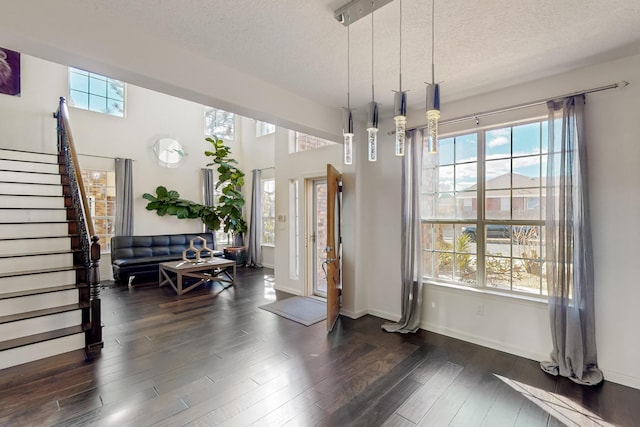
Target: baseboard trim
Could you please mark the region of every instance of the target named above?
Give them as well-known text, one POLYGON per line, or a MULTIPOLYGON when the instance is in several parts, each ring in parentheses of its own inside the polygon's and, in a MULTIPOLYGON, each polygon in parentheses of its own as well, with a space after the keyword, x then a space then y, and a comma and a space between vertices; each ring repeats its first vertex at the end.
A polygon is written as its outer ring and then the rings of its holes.
POLYGON ((370 309, 366 311, 369 314, 387 320, 394 322, 397 322, 400 318, 401 316, 397 314, 394 314, 379 310, 375 309, 370 309))
POLYGON ((369 313, 368 312, 367 310, 352 311, 350 310, 341 309, 340 314, 352 319, 357 319, 369 313))
POLYGON ((605 381, 607 381, 619 384, 625 386, 640 390, 640 378, 630 376, 626 374, 611 370, 600 367, 603 372, 604 377, 605 381))
POLYGON ((475 344, 485 347, 522 357, 536 361, 540 361, 548 358, 548 354, 543 354, 531 351, 515 346, 509 345, 504 343, 454 329, 444 327, 427 322, 421 322, 420 328, 436 333, 475 344))
POLYGON ((274 288, 275 290, 284 292, 289 293, 295 295, 301 296, 303 295, 302 291, 298 289, 285 287, 277 285, 275 285, 274 288))

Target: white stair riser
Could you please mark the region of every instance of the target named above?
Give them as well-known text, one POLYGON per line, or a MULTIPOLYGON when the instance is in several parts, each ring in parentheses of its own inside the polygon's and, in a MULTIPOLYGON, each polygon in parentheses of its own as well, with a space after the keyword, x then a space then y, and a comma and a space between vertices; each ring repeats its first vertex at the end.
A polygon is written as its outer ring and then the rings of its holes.
POLYGON ((68 352, 84 348, 85 342, 85 333, 79 333, 77 334, 52 340, 7 350, 0 352, 0 369, 4 369, 10 367, 68 352))
POLYGON ((50 174, 32 173, 25 172, 5 171, 0 170, 0 182, 10 182, 31 183, 54 184, 61 184, 61 179, 59 174, 54 175, 50 174))
POLYGON ((73 267, 73 258, 72 254, 49 254, 51 255, 28 256, 22 257, 0 258, 0 272, 16 272, 64 267, 73 267))
POLYGON ((0 186, 0 193, 4 194, 19 195, 38 195, 55 196, 62 195, 62 185, 27 184, 11 183, 2 183, 0 186))
POLYGON ((0 278, 0 293, 8 293, 38 289, 44 289, 52 287, 67 285, 75 283, 76 274, 74 270, 62 271, 21 276, 5 277, 0 278))
POLYGON ((80 308, 78 310, 46 316, 39 317, 10 323, 0 324, 0 341, 8 340, 41 333, 73 326, 81 325, 82 321, 82 314, 80 308))
POLYGON ((53 163, 57 163, 57 155, 52 153, 52 154, 39 153, 29 152, 25 152, 2 149, 0 149, 0 159, 5 159, 20 160, 28 162, 38 162, 53 163))
POLYGON ((45 252, 69 250, 71 246, 70 238, 66 237, 61 237, 59 238, 37 239, 0 240, 0 256, 18 254, 41 253, 45 252))
POLYGON ((57 223, 51 224, 43 223, 28 223, 26 224, 0 224, 0 236, 5 239, 32 237, 56 237, 68 235, 68 223, 57 223))
POLYGON ((34 163, 28 162, 13 161, 0 159, 0 169, 5 170, 30 171, 34 172, 53 173, 59 173, 59 166, 56 164, 34 163))
POLYGON ((0 195, 0 208, 60 208, 64 207, 64 197, 44 197, 32 196, 10 195, 0 195))
POLYGON ((0 223, 13 222, 13 223, 20 222, 32 222, 55 221, 65 221, 67 218, 67 214, 65 210, 32 209, 0 209, 0 223))
POLYGON ((67 291, 45 293, 47 294, 30 295, 25 297, 11 298, 0 300, 0 315, 4 316, 49 308, 78 303, 78 289, 71 289, 67 291))
POLYGON ((77 304, 79 301, 79 293, 77 289, 72 289, 65 291, 33 295, 22 297, 0 300, 0 316, 10 315, 61 306, 72 304, 77 304))

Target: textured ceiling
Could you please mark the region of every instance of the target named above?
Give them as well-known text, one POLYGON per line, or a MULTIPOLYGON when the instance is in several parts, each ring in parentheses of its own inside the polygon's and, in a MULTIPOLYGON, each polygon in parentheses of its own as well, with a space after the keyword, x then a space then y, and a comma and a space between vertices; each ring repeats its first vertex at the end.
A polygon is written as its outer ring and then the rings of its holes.
MULTIPOLYGON (((435 80, 441 82, 442 102, 448 101, 567 71, 576 68, 640 52, 640 0, 484 0, 435 0, 435 80)), ((162 41, 170 41, 192 52, 215 60, 327 106, 346 106, 347 76, 347 29, 334 19, 333 11, 347 2, 338 0, 183 0, 94 0, 78 6, 97 18, 135 27, 162 41)), ((403 0, 402 5, 402 62, 403 88, 409 91, 409 105, 423 105, 424 81, 431 81, 431 2, 427 0, 403 0)), ((374 12, 374 66, 376 99, 389 113, 393 102, 392 90, 398 90, 400 0, 396 0, 374 12)), ((371 98, 371 16, 351 24, 351 105, 361 111, 371 98)))

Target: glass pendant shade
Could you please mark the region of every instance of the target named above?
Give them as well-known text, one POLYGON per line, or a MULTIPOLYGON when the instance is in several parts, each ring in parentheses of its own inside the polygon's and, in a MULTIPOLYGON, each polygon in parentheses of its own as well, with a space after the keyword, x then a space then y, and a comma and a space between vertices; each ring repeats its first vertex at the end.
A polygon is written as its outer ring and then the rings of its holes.
POLYGON ((380 104, 371 101, 368 105, 368 117, 367 124, 368 140, 367 145, 368 151, 368 161, 377 161, 377 142, 378 124, 379 112, 380 104))
POLYGON ((396 127, 395 132, 395 156, 404 156, 405 144, 406 122, 406 105, 407 97, 406 92, 396 92, 394 98, 394 119, 396 127))
POLYGON ((352 133, 345 133, 344 135, 343 133, 344 141, 344 164, 347 165, 351 165, 353 162, 353 138, 354 134, 352 133))
POLYGON ((439 97, 439 84, 427 84, 427 106, 426 110, 427 128, 427 141, 428 145, 427 148, 428 152, 434 153, 437 152, 438 124, 440 116, 439 97))
POLYGON ((345 116, 345 121, 343 129, 344 147, 344 165, 351 165, 353 162, 353 139, 354 135, 352 110, 348 109, 347 108, 345 116))

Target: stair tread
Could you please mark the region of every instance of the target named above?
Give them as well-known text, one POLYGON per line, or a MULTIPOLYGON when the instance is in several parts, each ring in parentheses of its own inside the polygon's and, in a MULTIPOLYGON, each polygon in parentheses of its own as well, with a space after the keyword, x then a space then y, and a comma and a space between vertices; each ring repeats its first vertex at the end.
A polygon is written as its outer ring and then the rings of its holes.
POLYGON ((4 193, 0 193, 0 196, 22 197, 50 197, 63 198, 66 196, 62 195, 48 195, 28 194, 18 194, 4 193))
POLYGON ((89 325, 79 325, 46 332, 0 342, 0 351, 2 351, 50 340, 76 334, 81 333, 89 329, 89 325))
POLYGON ((38 252, 22 253, 14 254, 0 255, 0 259, 9 258, 16 258, 34 256, 45 256, 52 255, 67 254, 71 254, 80 252, 80 249, 66 249, 64 250, 46 251, 42 252, 38 252))
POLYGON ((0 207, 0 210, 52 210, 59 211, 73 209, 73 207, 0 207))
POLYGON ((67 184, 55 183, 46 183, 34 182, 14 181, 6 181, 0 180, 0 183, 5 184, 13 184, 30 185, 51 186, 63 186, 67 184))
POLYGON ((60 306, 26 312, 23 312, 5 316, 0 316, 0 324, 10 323, 13 322, 39 317, 67 312, 89 307, 89 303, 76 303, 68 305, 60 306))
MULTIPOLYGON (((16 169, 12 169, 0 168, 0 172, 23 173, 35 174, 40 175, 54 175, 58 176, 61 174, 58 172, 50 172, 30 171, 16 169)), ((0 159, 1 160, 11 160, 9 159, 0 159)))
POLYGON ((23 297, 42 294, 51 293, 88 287, 88 284, 68 284, 70 285, 65 285, 43 288, 20 291, 8 293, 0 294, 0 300, 7 299, 23 297))
POLYGON ((0 238, 0 241, 17 240, 28 240, 47 239, 51 239, 68 238, 78 236, 78 234, 66 234, 68 235, 48 236, 38 236, 26 237, 4 238, 0 238))
POLYGON ((0 223, 1 224, 12 224, 16 225, 25 224, 63 224, 73 222, 78 222, 78 220, 74 219, 70 220, 50 221, 43 221, 23 222, 6 222, 0 223))
POLYGON ((10 272, 6 273, 0 273, 0 278, 28 275, 35 274, 40 274, 56 272, 74 270, 84 268, 83 266, 64 266, 66 267, 61 267, 44 269, 23 271, 10 272))

